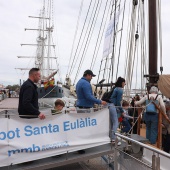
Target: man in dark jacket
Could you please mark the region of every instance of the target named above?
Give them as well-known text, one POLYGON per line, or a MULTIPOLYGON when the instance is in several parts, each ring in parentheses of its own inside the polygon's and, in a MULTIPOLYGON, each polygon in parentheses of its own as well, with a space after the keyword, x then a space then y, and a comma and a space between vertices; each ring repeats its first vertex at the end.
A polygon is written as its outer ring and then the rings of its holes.
POLYGON ((93 76, 94 78, 96 75, 95 76, 91 70, 86 70, 83 75, 83 76, 78 82, 76 86, 77 101, 76 105, 78 106, 76 107, 83 108, 89 108, 93 107, 94 104, 100 104, 105 105, 106 103, 105 101, 99 100, 95 98, 93 94, 92 89, 90 82, 93 76))
POLYGON ((19 97, 19 102, 18 111, 21 118, 35 118, 39 117, 41 119, 45 119, 45 115, 42 113, 40 113, 38 105, 38 97, 37 86, 33 83, 38 83, 38 80, 39 82, 41 76, 40 74, 40 70, 37 68, 32 68, 29 72, 29 78, 25 81, 21 87, 19 97))

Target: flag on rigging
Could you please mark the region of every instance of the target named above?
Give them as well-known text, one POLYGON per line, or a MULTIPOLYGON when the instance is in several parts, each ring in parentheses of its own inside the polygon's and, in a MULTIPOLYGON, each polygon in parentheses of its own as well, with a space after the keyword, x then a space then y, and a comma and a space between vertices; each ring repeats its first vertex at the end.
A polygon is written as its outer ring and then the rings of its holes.
POLYGON ((54 78, 50 79, 52 80, 46 81, 42 84, 44 84, 44 89, 46 89, 50 86, 53 87, 54 85, 54 78))
POLYGON ((119 10, 116 14, 116 16, 111 19, 108 25, 106 30, 104 42, 103 53, 103 58, 106 57, 111 53, 112 53, 113 49, 113 45, 114 35, 116 29, 116 25, 118 22, 119 16, 122 10, 119 10))
POLYGON ((54 79, 53 77, 50 81, 50 86, 53 87, 54 85, 54 79))

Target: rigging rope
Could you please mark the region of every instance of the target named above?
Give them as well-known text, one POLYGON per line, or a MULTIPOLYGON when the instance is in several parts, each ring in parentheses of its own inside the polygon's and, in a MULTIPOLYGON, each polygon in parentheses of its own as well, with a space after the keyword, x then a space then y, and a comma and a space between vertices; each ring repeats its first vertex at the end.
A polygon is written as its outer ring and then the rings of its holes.
MULTIPOLYGON (((95 51, 98 51, 96 53, 96 57, 95 58, 91 69, 93 70, 95 62, 96 62, 96 59, 98 55, 99 49, 100 48, 103 35, 104 35, 105 29, 106 24, 109 13, 111 5, 108 5, 110 6, 109 7, 106 17, 106 18, 103 29, 100 39, 98 47, 99 48, 95 51)), ((102 58, 101 63, 101 65, 99 71, 97 82, 99 81, 99 78, 101 70, 102 62, 104 61, 102 58)), ((110 3, 111 4, 111 1, 113 0, 111 0, 110 3)))
MULTIPOLYGON (((83 47, 84 42, 85 44, 85 45, 83 52, 84 53, 85 48, 86 50, 86 47, 88 40, 92 25, 92 23, 90 28, 90 25, 91 19, 93 24, 94 18, 94 16, 92 21, 92 18, 94 11, 96 3, 96 0, 95 0, 93 8, 91 14, 88 24, 84 37, 79 51, 77 58, 78 60, 78 56, 79 57, 83 47), (89 33, 87 36, 88 31, 89 29, 89 33)), ((82 53, 81 55, 80 62, 79 61, 79 65, 80 67, 81 61, 82 61, 84 57, 82 53)), ((79 70, 78 68, 77 72, 79 73, 80 68, 79 70)), ((76 64, 76 62, 74 65, 74 69, 76 64)), ((76 75, 75 78, 76 80, 76 75)), ((97 4, 98 6, 98 3, 97 4)))
POLYGON ((127 84, 125 88, 126 90, 126 96, 130 96, 130 91, 129 91, 131 88, 131 82, 133 71, 133 67, 135 58, 136 44, 136 40, 134 38, 134 33, 135 27, 136 17, 137 5, 135 4, 133 4, 132 9, 131 18, 132 18, 131 22, 131 26, 130 31, 131 29, 130 36, 130 40, 128 54, 127 58, 128 58, 126 65, 126 83, 127 81, 126 85, 127 84), (134 45, 135 42, 135 47, 134 45))
POLYGON ((137 55, 136 68, 136 75, 135 88, 135 92, 136 94, 137 85, 138 75, 137 77, 138 73, 138 52, 139 52, 137 47, 137 55))
POLYGON ((97 20, 100 10, 102 4, 102 0, 100 2, 99 8, 97 12, 96 19, 94 17, 95 21, 94 24, 91 25, 93 26, 91 30, 92 30, 89 34, 88 38, 89 37, 90 37, 88 41, 87 42, 87 46, 88 47, 84 48, 85 52, 83 58, 81 66, 82 66, 83 63, 88 49, 90 43, 94 30, 94 29, 96 25, 97 20))
MULTIPOLYGON (((91 31, 93 32, 93 29, 92 28, 96 14, 97 11, 97 9, 99 14, 99 12, 102 2, 102 0, 100 2, 100 6, 99 4, 99 0, 97 3, 97 4, 94 14, 90 28, 89 33, 87 37, 87 38, 84 49, 82 55, 78 68, 74 81, 74 85, 76 81, 78 75, 83 62, 85 55, 86 45, 88 49, 87 43, 88 43, 91 31), (98 10, 98 6, 99 6, 99 10, 98 10)), ((98 13, 97 15, 98 17, 98 13)))
MULTIPOLYGON (((94 69, 94 65, 96 61, 96 59, 98 55, 101 44, 102 39, 105 31, 106 23, 107 22, 110 9, 111 6, 110 4, 109 7, 107 11, 108 11, 106 17, 105 22, 103 28, 103 30, 101 34, 99 43, 98 47, 96 51, 97 51, 96 54, 92 67, 92 71, 94 69)), ((99 71, 100 73, 101 68, 99 71)), ((111 5, 111 3, 112 0, 110 2, 111 5)), ((103 61, 103 60, 104 59, 100 60, 103 61)), ((100 74, 97 75, 99 76, 100 74)), ((101 62, 101 64, 102 64, 102 63, 101 62)), ((97 81, 98 83, 98 80, 97 81)), ((99 77, 98 77, 98 78, 99 78, 99 77)))
MULTIPOLYGON (((113 43, 113 49, 111 59, 111 67, 110 67, 112 71, 109 72, 109 76, 108 81, 109 84, 109 80, 112 78, 113 78, 114 65, 114 61, 115 57, 114 58, 115 52, 115 47, 116 33, 118 21, 117 23, 115 23, 116 21, 116 14, 117 16, 119 11, 120 13, 120 7, 119 5, 119 9, 117 13, 117 0, 115 0, 115 4, 114 15, 114 28, 113 43)), ((118 15, 117 17, 119 18, 118 15)), ((118 20, 119 22, 119 19, 118 20)))
POLYGON ((79 25, 80 18, 83 6, 83 4, 84 0, 82 0, 81 3, 79 12, 76 26, 75 34, 74 35, 72 47, 69 60, 69 64, 67 72, 67 76, 68 74, 71 62, 73 51, 76 38, 79 25))
MULTIPOLYGON (((69 77, 71 75, 74 69, 75 65, 74 64, 75 60, 75 58, 77 62, 76 56, 79 46, 81 39, 85 26, 89 13, 91 6, 92 0, 91 0, 89 5, 85 20, 83 26, 79 39, 78 43, 74 56, 71 66, 69 74, 69 77), (73 66, 74 65, 74 68, 73 66)), ((78 58, 78 57, 77 56, 77 58, 78 58)))
MULTIPOLYGON (((129 84, 129 90, 131 90, 132 83, 132 79, 134 67, 136 53, 136 49, 138 44, 138 39, 139 37, 138 32, 139 18, 139 11, 140 5, 139 3, 138 13, 138 17, 137 26, 137 30, 135 36, 135 43, 134 48, 134 52, 133 56, 134 54, 133 61, 131 72, 129 84)), ((129 95, 130 97, 130 92, 129 95)))
MULTIPOLYGON (((131 39, 128 37, 130 37, 131 27, 130 17, 130 13, 131 9, 130 11, 131 5, 131 1, 129 1, 129 8, 128 12, 129 10, 128 17, 128 22, 129 20, 128 24, 127 29, 128 27, 127 31, 127 35, 125 36, 129 38, 126 39, 126 48, 125 61, 128 61, 128 57, 129 45, 129 41, 127 40, 131 39)), ((124 69, 124 76, 125 78, 127 73, 126 72, 127 66, 127 62, 125 62, 124 69)))
POLYGON ((162 32, 161 17, 161 1, 159 0, 157 1, 158 5, 158 21, 159 35, 159 43, 160 49, 159 47, 160 53, 160 67, 161 75, 163 70, 162 59, 162 32))
MULTIPOLYGON (((109 84, 110 74, 112 70, 111 68, 112 64, 112 58, 108 58, 110 57, 109 50, 108 52, 108 56, 106 56, 104 60, 105 60, 105 64, 103 74, 103 78, 104 80, 104 77, 109 84), (109 64, 109 60, 111 60, 110 62, 109 64)), ((113 34, 111 38, 110 37, 109 46, 110 47, 112 43, 112 37, 113 39, 113 46, 112 44, 113 49, 112 56, 114 52, 114 47, 115 43, 114 45, 115 40, 114 42, 115 37, 116 33, 115 35, 115 29, 116 31, 115 27, 115 23, 116 11, 116 7, 117 1, 115 0, 112 5, 112 7, 110 16, 110 20, 111 22, 111 17, 113 12, 112 11, 114 6, 115 6, 114 15, 114 31, 112 31, 112 35, 113 34)))
POLYGON ((95 60, 95 56, 96 50, 98 43, 98 42, 100 35, 101 30, 103 23, 104 18, 107 6, 108 0, 107 0, 105 6, 103 15, 102 19, 99 30, 98 37, 97 38, 95 47, 93 55, 92 60, 90 67, 91 71, 92 69, 92 65, 94 65, 94 63, 93 63, 95 60))
POLYGON ((123 28, 124 24, 123 23, 124 23, 125 9, 126 4, 126 0, 124 2, 123 13, 122 24, 121 28, 122 30, 121 29, 120 42, 119 51, 118 56, 118 60, 116 74, 116 81, 118 76, 118 71, 120 56, 120 51, 122 40, 123 28))
POLYGON ((147 69, 148 65, 147 63, 148 59, 146 49, 146 37, 145 33, 146 35, 145 26, 145 14, 144 5, 144 1, 142 1, 141 10, 141 34, 140 32, 141 36, 141 94, 144 88, 142 87, 145 87, 146 82, 146 78, 145 80, 143 76, 145 74, 148 74, 148 67, 147 69))

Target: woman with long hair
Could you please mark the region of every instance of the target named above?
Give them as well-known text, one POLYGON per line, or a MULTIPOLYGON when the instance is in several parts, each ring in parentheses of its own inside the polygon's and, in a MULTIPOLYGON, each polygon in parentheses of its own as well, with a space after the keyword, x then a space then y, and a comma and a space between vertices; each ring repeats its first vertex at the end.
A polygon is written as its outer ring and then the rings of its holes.
POLYGON ((121 104, 123 93, 123 89, 126 84, 125 83, 125 79, 121 77, 118 77, 117 82, 116 80, 115 87, 116 87, 113 92, 111 96, 110 100, 112 104, 110 104, 109 109, 110 116, 111 122, 112 133, 111 134, 111 142, 115 143, 115 132, 117 131, 118 125, 118 113, 120 113, 124 115, 124 111, 121 104))

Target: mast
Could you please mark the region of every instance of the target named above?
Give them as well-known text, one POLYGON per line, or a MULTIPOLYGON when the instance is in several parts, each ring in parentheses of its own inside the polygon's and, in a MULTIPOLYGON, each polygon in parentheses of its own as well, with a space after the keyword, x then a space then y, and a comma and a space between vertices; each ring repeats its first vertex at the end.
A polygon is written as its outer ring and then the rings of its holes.
POLYGON ((157 78, 155 77, 159 76, 157 74, 157 55, 158 49, 157 51, 158 46, 157 35, 157 5, 157 0, 148 0, 148 4, 149 22, 149 86, 153 85, 153 84, 157 83, 157 78))
MULTIPOLYGON (((52 42, 51 40, 52 38, 52 33, 54 28, 51 21, 52 17, 52 5, 53 7, 51 0, 49 1, 47 9, 46 8, 45 5, 45 0, 44 0, 42 10, 40 10, 40 12, 39 16, 29 16, 29 18, 34 18, 39 20, 37 29, 33 28, 25 28, 25 31, 37 31, 38 34, 36 39, 36 43, 32 44, 21 44, 21 46, 37 46, 36 53, 36 55, 34 56, 16 56, 19 58, 34 58, 35 60, 33 68, 34 67, 39 68, 42 76, 42 78, 52 76, 50 75, 54 73, 52 71, 56 70, 58 69, 53 69, 50 67, 50 63, 51 59, 57 59, 57 57, 55 56, 51 56, 51 49, 52 47, 55 48, 55 46, 52 42), (46 11, 46 9, 47 10, 47 14, 46 11)), ((15 68, 17 69, 24 70, 28 70, 31 68, 15 68)))
POLYGON ((51 50, 50 46, 51 40, 51 29, 52 31, 51 22, 51 14, 50 16, 51 12, 51 2, 50 0, 49 9, 49 24, 47 29, 48 31, 48 52, 47 59, 48 57, 47 62, 47 74, 49 77, 49 69, 50 65, 49 60, 51 50))

